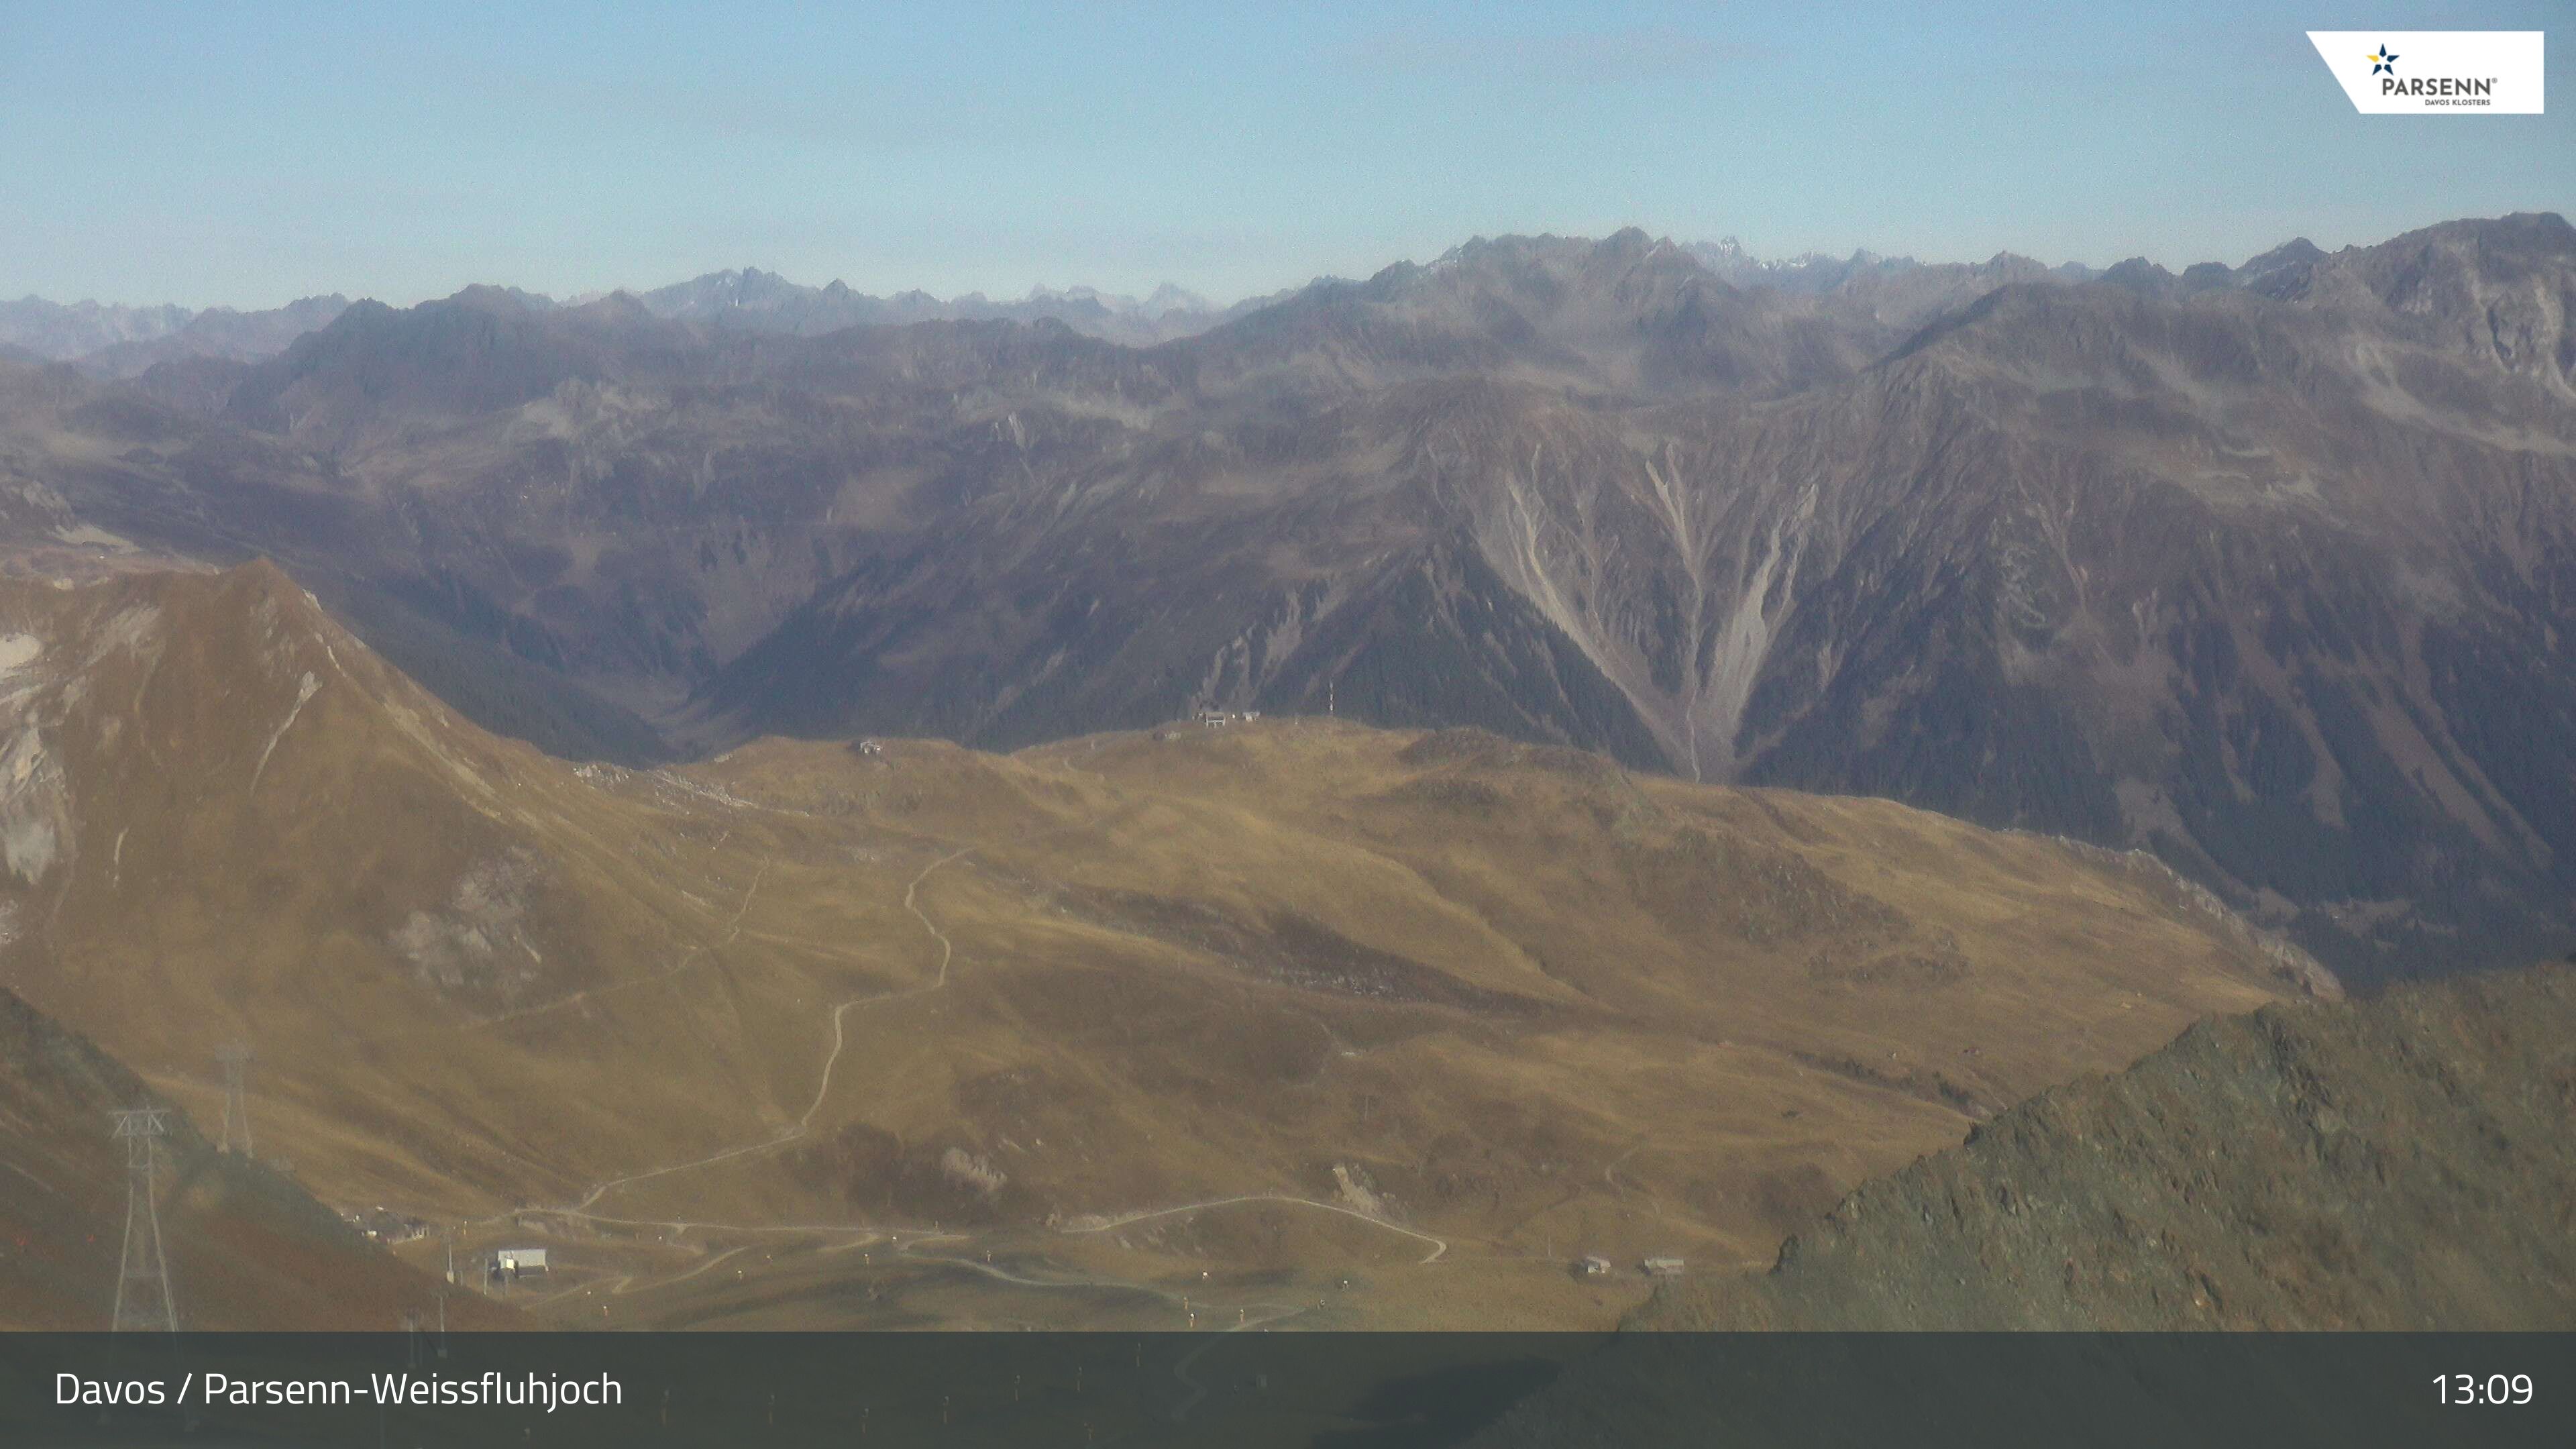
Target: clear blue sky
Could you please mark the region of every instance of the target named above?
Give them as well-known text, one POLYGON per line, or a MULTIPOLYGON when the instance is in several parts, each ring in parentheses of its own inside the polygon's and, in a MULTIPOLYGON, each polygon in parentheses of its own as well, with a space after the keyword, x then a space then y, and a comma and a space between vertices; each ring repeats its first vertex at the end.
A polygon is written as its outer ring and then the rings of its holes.
POLYGON ((2236 260, 2298 233, 2332 249, 2451 216, 2576 207, 2576 23, 2553 34, 2549 116, 2357 117, 2303 37, 2306 28, 2543 29, 2576 16, 2568 0, 2181 4, 1507 5, 1130 6, 485 4, 0 3, 0 295, 257 306, 333 289, 406 303, 483 280, 566 294, 756 263, 804 281, 1015 294, 1038 282, 1141 291, 1166 278, 1226 298, 1433 255, 1474 234, 1600 233, 1631 223, 1685 240, 1735 234, 1761 255, 1868 248, 1948 261, 2012 250, 2051 260, 2236 260))

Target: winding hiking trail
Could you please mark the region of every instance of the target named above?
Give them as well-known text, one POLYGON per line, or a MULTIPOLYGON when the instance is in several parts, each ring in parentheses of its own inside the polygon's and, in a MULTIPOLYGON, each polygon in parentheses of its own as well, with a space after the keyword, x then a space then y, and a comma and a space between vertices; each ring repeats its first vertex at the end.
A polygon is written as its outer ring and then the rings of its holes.
MULTIPOLYGON (((983 848, 972 842, 935 857, 906 883, 901 903, 940 949, 932 978, 917 985, 850 998, 831 1008, 832 1037, 812 1099, 797 1119, 767 1136, 684 1161, 598 1181, 573 1204, 519 1209, 518 1214, 622 1227, 751 1234, 797 1234, 841 1238, 824 1251, 847 1251, 892 1238, 898 1258, 965 1269, 1012 1285, 1036 1289, 1084 1289, 1140 1292, 1173 1302, 1187 1302, 1181 1294, 1147 1283, 1082 1274, 1042 1280, 969 1258, 918 1252, 927 1243, 973 1240, 969 1234, 880 1229, 857 1224, 725 1224, 679 1218, 657 1219, 612 1216, 591 1211, 603 1198, 621 1189, 774 1151, 807 1136, 827 1101, 848 1042, 847 1017, 854 1010, 933 995, 947 989, 957 953, 954 941, 920 903, 919 892, 933 874, 983 848)), ((1344 1204, 1283 1193, 1255 1192, 1131 1212, 1056 1230, 1067 1235, 1097 1234, 1140 1222, 1252 1203, 1270 1203, 1339 1213, 1430 1246, 1418 1265, 1434 1264, 1448 1252, 1448 1241, 1344 1204)), ((739 1246, 715 1253, 677 1275, 639 1282, 640 1274, 629 1274, 549 1295, 532 1306, 553 1302, 583 1288, 606 1287, 611 1298, 651 1291, 698 1276, 741 1251, 739 1246)), ((484 1025, 562 1009, 598 995, 669 979, 713 954, 702 944, 679 963, 650 977, 573 995, 497 1019, 484 1025)), ((724 946, 732 943, 769 867, 765 860, 729 921, 724 946)), ((1175 1373, 1194 1393, 1173 1414, 1178 1420, 1207 1393, 1185 1371, 1216 1339, 1184 1358, 1175 1373)), ((1097 825, 1113 811, 1105 808, 1094 816, 1024 837, 1031 840, 1097 825)), ((1055 762, 1070 774, 1087 776, 1114 789, 1105 774, 1060 755, 1055 762)), ((1267 1324, 1306 1311, 1301 1306, 1235 1325, 1226 1332, 1267 1324)))
MULTIPOLYGON (((1266 1202, 1320 1209, 1347 1215, 1431 1245, 1431 1252, 1419 1261, 1423 1266, 1439 1260, 1447 1251, 1449 1244, 1436 1236, 1410 1229, 1344 1204, 1280 1193, 1253 1193, 1120 1215, 1097 1223, 1057 1230, 1068 1235, 1096 1233, 1150 1219, 1251 1202, 1266 1202)), ((1097 768, 1074 763, 1075 751, 1066 750, 1054 756, 1054 763, 1071 775, 1087 775, 1112 789, 1118 788, 1097 768)), ((1325 1024, 1315 1021, 1344 1056, 1358 1055, 1325 1024)), ((1084 753, 1097 753, 1100 746, 1096 738, 1084 753)))
MULTIPOLYGON (((906 886, 902 903, 940 946, 940 959, 933 980, 914 987, 853 998, 837 1004, 832 1013, 833 1041, 823 1065, 814 1098, 797 1122, 764 1139, 720 1150, 699 1158, 597 1182, 576 1204, 523 1209, 524 1214, 615 1226, 664 1228, 679 1234, 695 1229, 731 1233, 821 1234, 848 1237, 829 1251, 851 1250, 886 1237, 874 1229, 845 1224, 722 1224, 683 1219, 638 1219, 591 1213, 589 1209, 609 1193, 633 1184, 707 1167, 786 1145, 806 1135, 829 1094, 835 1068, 847 1047, 846 1014, 855 1007, 929 994, 945 988, 955 953, 954 943, 917 904, 917 891, 931 874, 977 849, 971 845, 957 848, 927 864, 906 886)), ((696 1276, 744 1249, 739 1247, 720 1252, 678 1275, 637 1284, 638 1274, 621 1275, 602 1284, 577 1285, 531 1304, 540 1307, 576 1292, 604 1286, 612 1297, 658 1289, 696 1276)), ((740 923, 769 867, 765 861, 731 920, 726 945, 739 935, 740 923)), ((629 986, 664 979, 693 963, 694 956, 668 971, 629 986)), ((533 1009, 541 1012, 572 1004, 574 997, 533 1009)))
POLYGON ((528 1301, 527 1308, 541 1308, 568 1298, 575 1294, 598 1294, 604 1290, 606 1296, 612 1298, 661 1289, 698 1277, 735 1256, 750 1250, 751 1245, 744 1244, 708 1254, 696 1265, 671 1276, 638 1283, 639 1274, 629 1273, 610 1278, 573 1284, 560 1290, 528 1301))
POLYGON ((955 953, 954 943, 917 904, 917 890, 932 873, 978 849, 968 844, 932 861, 906 885, 903 907, 917 918, 941 948, 935 978, 918 986, 852 998, 836 1005, 831 1014, 833 1040, 821 1071, 814 1099, 795 1123, 764 1139, 724 1149, 696 1159, 598 1182, 570 1209, 536 1209, 568 1216, 582 1215, 608 1193, 637 1183, 686 1172, 781 1147, 805 1136, 829 1095, 835 1069, 847 1047, 846 1015, 857 1007, 903 1000, 935 993, 946 987, 955 953))
POLYGON ((1441 1259, 1450 1245, 1443 1239, 1395 1223, 1344 1204, 1286 1194, 1253 1193, 1125 1214, 1101 1221, 1057 1229, 1065 1235, 1100 1233, 1141 1221, 1246 1203, 1265 1202, 1312 1208, 1338 1213, 1432 1245, 1432 1251, 1418 1262, 1423 1266, 1441 1259))
POLYGON ((828 1096, 835 1067, 845 1048, 844 1023, 847 1013, 855 1007, 896 1001, 936 993, 946 987, 955 953, 954 943, 916 903, 916 890, 932 873, 980 848, 969 844, 941 857, 924 868, 906 887, 902 904, 939 944, 941 955, 934 979, 922 985, 888 993, 852 999, 839 1004, 832 1013, 833 1046, 824 1064, 815 1097, 791 1133, 781 1137, 781 1141, 805 1134, 828 1096))

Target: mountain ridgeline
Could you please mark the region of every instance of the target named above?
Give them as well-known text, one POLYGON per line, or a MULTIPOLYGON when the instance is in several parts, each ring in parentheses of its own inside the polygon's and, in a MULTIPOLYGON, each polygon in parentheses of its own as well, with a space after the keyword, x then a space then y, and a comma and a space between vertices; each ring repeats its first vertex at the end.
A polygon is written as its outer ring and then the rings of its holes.
POLYGON ((1717 1279, 1665 1297, 1639 1318, 1648 1326, 1735 1329, 2346 1330, 2568 1328, 2576 1320, 2576 1149, 2562 1125, 2576 1098, 2576 964, 2558 964, 2401 988, 2365 1002, 2278 1008, 2201 1024, 2127 1071, 2057 1087, 1972 1130, 1966 1143, 1866 1186, 1785 1246, 1775 1270, 1757 1278, 1717 1279))
MULTIPOLYGON (((226 1117, 225 1047, 256 1054, 242 1097, 265 1157, 326 1203, 440 1224, 458 1260, 535 1241, 558 1249, 548 1321, 575 1326, 1188 1326, 1196 1312, 1314 1302, 1316 1326, 1608 1325, 1642 1288, 1569 1279, 1555 1245, 1750 1265, 1866 1176, 1894 1170, 2071 1073, 2118 1068, 2203 1016, 2336 991, 2330 976, 2150 860, 1978 827, 1890 802, 1696 784, 1478 730, 1388 731, 1318 717, 1102 734, 1000 756, 932 740, 756 741, 687 767, 576 766, 481 729, 401 675, 272 564, 0 585, 0 1177, 0 1236, 63 1258, 60 1274, 0 1254, 0 1323, 29 1274, 44 1279, 49 1324, 105 1315, 110 1250, 65 1251, 119 1186, 101 1109, 156 1097, 206 1123, 226 1117), (59 1090, 51 1035, 12 1047, 15 1001, 132 1065, 59 1090)), ((176 1144, 193 1182, 213 1170, 193 1140, 176 1144)))
POLYGON ((2392 1406, 2387 1383, 2422 1382, 2470 1343, 2538 1338, 2576 1322, 2576 1155, 2563 1125, 2576 1094, 2576 965, 2553 965, 2400 986, 2369 1000, 2284 1006, 2200 1025, 2125 1071, 2056 1087, 1973 1129, 1966 1142, 1867 1184, 1788 1242, 1767 1274, 1718 1274, 1665 1288, 1627 1327, 1692 1331, 1619 1333, 1466 1442, 1479 1449, 1669 1443, 1675 1423, 1753 1443, 1987 1442, 2200 1443, 2447 1442, 2446 1408, 2431 1395, 2392 1406), (2219 1330, 2362 1333, 2320 1352, 2314 1337, 2260 1345, 2219 1330), (1863 1391, 1818 1394, 1826 1382, 1863 1391))
POLYGON ((487 288, 402 311, 363 302, 266 361, 167 364, 122 387, 0 363, 0 526, 31 555, 273 555, 459 708, 560 752, 631 759, 776 733, 937 735, 996 748, 1159 722, 1198 705, 1341 716, 1392 727, 1473 725, 1697 779, 1888 796, 1976 821, 2146 849, 2358 979, 2565 949, 2576 845, 2576 235, 2555 215, 2455 222, 2333 254, 2299 241, 2235 267, 1922 266, 1867 257, 1770 267, 1645 237, 1488 239, 1357 282, 1323 281, 1189 335, 1133 347, 1051 318, 921 320, 749 272, 572 307, 487 288))

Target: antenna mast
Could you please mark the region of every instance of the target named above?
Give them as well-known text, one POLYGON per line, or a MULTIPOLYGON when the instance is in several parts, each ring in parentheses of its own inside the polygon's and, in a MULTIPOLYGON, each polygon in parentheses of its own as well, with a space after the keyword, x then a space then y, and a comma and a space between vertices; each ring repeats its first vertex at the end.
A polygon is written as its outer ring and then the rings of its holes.
POLYGON ((127 1211, 112 1329, 177 1332, 178 1327, 157 1211, 157 1141, 168 1132, 165 1110, 159 1107, 112 1111, 113 1138, 126 1142, 129 1187, 127 1211))

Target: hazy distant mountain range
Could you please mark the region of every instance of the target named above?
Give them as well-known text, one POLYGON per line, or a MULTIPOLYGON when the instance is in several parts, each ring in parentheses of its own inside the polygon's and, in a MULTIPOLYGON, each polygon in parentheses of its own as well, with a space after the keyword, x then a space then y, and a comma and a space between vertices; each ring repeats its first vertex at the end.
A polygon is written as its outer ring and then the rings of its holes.
POLYGON ((944 300, 916 290, 878 297, 853 291, 837 280, 821 288, 798 285, 773 273, 747 268, 710 274, 641 294, 639 300, 657 317, 710 323, 721 328, 815 336, 853 326, 899 325, 936 320, 1059 321, 1085 335, 1135 345, 1148 345, 1194 334, 1268 303, 1269 297, 1223 306, 1167 283, 1142 300, 1079 287, 1058 291, 1040 288, 1018 301, 993 301, 976 292, 944 300))
MULTIPOLYGON (((1088 336, 1143 346, 1188 336, 1290 296, 1291 290, 1223 305, 1169 282, 1140 298, 1078 285, 1059 290, 1039 285, 1019 300, 994 300, 977 291, 942 300, 917 289, 880 296, 857 292, 838 280, 816 288, 755 267, 715 272, 634 294, 653 315, 744 330, 812 336, 852 326, 897 325, 939 320, 1058 320, 1088 336)), ((263 310, 49 301, 32 295, 0 304, 0 359, 74 362, 95 375, 130 379, 161 362, 204 356, 254 362, 282 351, 297 337, 330 324, 349 303, 334 293, 263 310)), ((1821 292, 1860 274, 1894 275, 1920 267, 1912 258, 1885 258, 1863 250, 1844 260, 1811 253, 1784 260, 1756 259, 1732 237, 1687 248, 1710 271, 1739 287, 1770 286, 1793 292, 1821 292)), ((605 290, 559 300, 544 294, 500 288, 534 311, 585 305, 617 295, 605 290)), ((2092 270, 2070 262, 2055 273, 2072 280, 2094 276, 2092 270)))
MULTIPOLYGON (((1033 297, 1034 318, 737 273, 569 306, 489 287, 404 310, 362 301, 262 362, 202 352, 113 385, 66 370, 0 366, 1 526, 31 557, 272 554, 460 710, 561 751, 635 758, 773 732, 930 734, 1002 746, 1166 719, 1197 704, 1343 714, 1388 725, 1474 724, 1698 778, 1886 795, 1979 821, 2146 848, 2356 975, 2565 949, 2576 839, 2576 233, 2554 215, 2450 223, 2336 254, 2296 241, 2237 267, 1930 265, 1867 256, 1769 263, 1645 236, 1500 238, 1217 315, 1178 298, 1033 297)), ((83 314, 126 347, 142 322, 83 314)))
MULTIPOLYGON (((1294 289, 1224 305, 1168 282, 1141 298, 1080 286, 1056 289, 1039 286, 1019 300, 994 300, 977 291, 942 300, 917 289, 881 296, 857 292, 838 280, 815 288, 754 267, 714 272, 633 295, 654 315, 748 331, 813 336, 853 326, 898 325, 940 320, 1060 321, 1085 335, 1139 346, 1190 336, 1290 296, 1294 289)), ((205 357, 254 362, 276 354, 298 337, 328 325, 349 303, 334 293, 263 310, 55 302, 32 296, 0 304, 0 359, 69 361, 98 376, 132 378, 160 362, 205 357)), ((1708 271, 1740 288, 1769 287, 1801 295, 1830 291, 1859 279, 1903 276, 1924 266, 1909 257, 1887 258, 1864 250, 1842 259, 1814 253, 1778 260, 1755 258, 1733 237, 1684 248, 1708 271)), ((617 295, 603 290, 560 301, 547 295, 507 287, 498 289, 533 310, 586 305, 617 295)), ((2172 278, 2153 264, 2137 258, 2114 270, 2114 279, 2172 278)), ((2061 280, 2081 281, 2105 274, 2069 262, 2047 271, 2061 280)), ((2186 279, 2234 278, 2229 268, 2214 263, 2192 268, 2186 279)), ((2249 272, 2296 249, 2322 256, 2304 240, 2248 265, 2249 272)), ((2036 270, 2040 264, 2003 254, 1993 264, 2036 270)))
POLYGON ((138 307, 83 302, 64 306, 32 296, 0 304, 0 345, 28 359, 73 362, 97 377, 131 378, 162 362, 201 357, 251 362, 275 355, 300 336, 329 324, 349 305, 346 298, 334 295, 304 298, 280 308, 246 312, 220 307, 197 312, 169 305, 138 307))
MULTIPOLYGON (((1142 299, 1081 286, 1058 290, 1040 287, 1018 301, 994 301, 977 292, 941 300, 917 289, 882 297, 856 292, 837 280, 821 288, 801 285, 757 268, 715 272, 634 295, 654 316, 707 323, 720 328, 811 336, 854 326, 897 325, 936 320, 1058 320, 1086 335, 1140 346, 1188 336, 1276 299, 1254 298, 1225 307, 1167 282, 1142 299)), ((219 307, 196 311, 174 305, 62 304, 31 296, 0 304, 0 360, 71 362, 97 377, 133 378, 162 362, 204 357, 255 362, 282 352, 295 339, 330 324, 350 303, 336 294, 304 298, 280 308, 248 311, 219 307)), ((563 304, 545 295, 507 287, 495 289, 535 312, 594 303, 619 293, 592 293, 563 304)))

